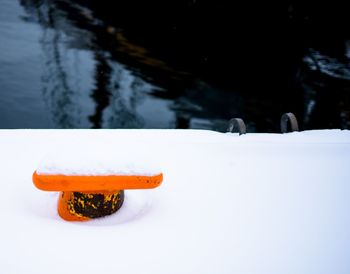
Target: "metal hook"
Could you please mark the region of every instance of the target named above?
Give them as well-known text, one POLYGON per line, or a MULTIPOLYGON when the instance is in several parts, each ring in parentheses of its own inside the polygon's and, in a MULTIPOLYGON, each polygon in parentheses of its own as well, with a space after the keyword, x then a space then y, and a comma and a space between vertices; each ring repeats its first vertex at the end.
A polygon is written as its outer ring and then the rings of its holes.
POLYGON ((288 131, 288 120, 290 123, 291 127, 291 131, 299 131, 298 121, 297 120, 296 116, 292 113, 288 112, 290 113, 284 113, 281 118, 280 125, 281 123, 281 132, 283 133, 287 133, 288 131))
POLYGON ((229 120, 229 124, 228 127, 227 132, 239 132, 239 135, 246 134, 246 126, 244 122, 241 118, 233 118, 229 120))

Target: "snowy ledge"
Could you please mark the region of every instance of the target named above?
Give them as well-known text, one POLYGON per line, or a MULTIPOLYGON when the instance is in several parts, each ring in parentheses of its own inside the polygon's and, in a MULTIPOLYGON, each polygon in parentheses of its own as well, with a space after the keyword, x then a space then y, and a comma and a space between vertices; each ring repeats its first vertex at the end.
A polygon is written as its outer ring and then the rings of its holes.
POLYGON ((184 142, 197 142, 201 143, 205 142, 221 144, 223 145, 230 142, 240 142, 247 145, 251 144, 264 142, 288 144, 295 144, 299 143, 310 144, 329 144, 333 143, 340 144, 344 144, 349 143, 349 136, 340 130, 320 131, 311 131, 280 135, 282 134, 250 134, 237 138, 237 134, 228 134, 224 135, 219 133, 207 131, 180 131, 170 130, 159 131, 144 130, 142 131, 101 131, 105 134, 91 134, 87 131, 83 132, 83 136, 78 136, 82 132, 76 132, 77 136, 72 140, 62 145, 55 145, 46 153, 37 170, 38 174, 86 175, 144 175, 149 176, 156 175, 161 173, 162 160, 160 161, 159 157, 164 149, 164 145, 177 145, 176 142, 180 142, 179 147, 184 142), (142 134, 146 140, 141 140, 142 134))
POLYGON ((8 273, 152 273, 349 273, 350 233, 350 132, 338 130, 309 131, 286 134, 249 134, 242 136, 199 130, 0 130, 0 160, 2 171, 0 176, 3 193, 1 208, 0 258, 1 272, 8 273), (43 172, 59 167, 69 173, 84 171, 91 174, 114 172, 118 163, 118 170, 150 173, 162 171, 164 175, 164 182, 159 188, 145 191, 127 191, 125 205, 118 213, 110 217, 82 224, 64 222, 56 214, 56 194, 40 191, 34 187, 31 179, 33 171, 41 166, 43 172), (45 162, 48 156, 51 162, 48 166, 40 164, 45 162), (114 161, 115 165, 107 166, 114 161))

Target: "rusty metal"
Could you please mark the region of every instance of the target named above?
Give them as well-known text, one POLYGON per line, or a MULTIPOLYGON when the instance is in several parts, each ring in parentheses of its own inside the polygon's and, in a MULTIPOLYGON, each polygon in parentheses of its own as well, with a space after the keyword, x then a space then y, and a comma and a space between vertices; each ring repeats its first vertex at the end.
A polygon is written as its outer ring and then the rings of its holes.
POLYGON ((241 118, 233 118, 229 120, 229 124, 227 130, 227 132, 232 132, 230 133, 237 132, 239 133, 239 135, 246 134, 246 126, 244 122, 241 118))
POLYGON ((281 123, 281 132, 283 133, 287 133, 288 131, 288 121, 290 124, 290 129, 292 132, 295 131, 299 131, 298 121, 297 120, 296 116, 292 113, 288 112, 290 113, 284 113, 281 118, 280 125, 281 123))

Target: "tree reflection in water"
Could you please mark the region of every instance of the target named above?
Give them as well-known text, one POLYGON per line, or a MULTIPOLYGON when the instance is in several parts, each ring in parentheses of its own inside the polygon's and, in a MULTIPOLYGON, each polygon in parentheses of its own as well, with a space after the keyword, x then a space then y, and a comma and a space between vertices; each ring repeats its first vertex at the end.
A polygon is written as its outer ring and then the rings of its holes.
POLYGON ((78 86, 73 84, 67 73, 67 60, 64 56, 62 44, 64 43, 64 33, 55 28, 56 23, 55 19, 54 8, 50 5, 46 6, 42 5, 37 9, 39 21, 43 26, 43 35, 40 41, 43 48, 45 69, 42 78, 44 98, 51 111, 52 119, 56 127, 63 128, 73 128, 79 126, 78 113, 78 105, 74 102, 75 92, 78 88, 78 86))
MULTIPOLYGON (((50 111, 55 128, 140 128, 144 127, 144 121, 138 111, 142 106, 144 96, 150 96, 152 92, 160 89, 148 83, 110 57, 109 53, 101 49, 93 41, 96 37, 89 31, 75 27, 69 19, 69 15, 62 10, 57 8, 55 1, 45 0, 47 1, 21 1, 26 9, 42 27, 43 31, 40 41, 43 51, 43 62, 44 66, 42 80, 43 96, 50 111)), ((173 117, 168 115, 169 119, 167 127, 173 123, 173 117)), ((159 107, 167 107, 166 103, 159 107)), ((149 126, 158 127, 151 124, 149 126)))
MULTIPOLYGON (((262 21, 266 15, 260 12, 249 15, 250 5, 239 2, 251 19, 257 18, 252 27, 244 30, 237 26, 248 19, 236 13, 235 26, 221 25, 204 21, 195 22, 195 18, 204 20, 206 15, 211 13, 211 5, 215 6, 219 22, 229 23, 232 14, 224 9, 224 5, 203 1, 192 3, 188 6, 174 2, 170 4, 177 8, 185 8, 186 19, 170 32, 167 25, 159 25, 159 31, 149 28, 153 23, 143 26, 131 21, 129 32, 118 26, 107 7, 93 1, 39 0, 22 0, 21 3, 27 11, 44 29, 41 41, 44 56, 43 83, 43 93, 56 127, 64 128, 202 128, 225 131, 227 121, 233 117, 241 117, 246 121, 249 132, 278 132, 280 114, 291 111, 297 115, 302 129, 331 128, 350 128, 350 61, 350 43, 346 44, 347 38, 337 40, 327 48, 338 48, 332 52, 321 53, 317 48, 317 43, 308 45, 302 44, 309 39, 297 36, 303 31, 304 17, 300 15, 300 7, 291 1, 289 9, 289 24, 295 24, 296 28, 285 28, 287 34, 280 38, 280 29, 262 21), (232 32, 236 38, 227 45, 219 41, 231 41, 232 32), (200 23, 212 30, 209 34, 200 23), (227 16, 222 20, 220 12, 227 16), (260 35, 259 31, 268 36, 260 35), (344 44, 343 48, 336 46, 344 44)), ((122 0, 120 5, 133 14, 134 5, 122 0)), ((168 24, 180 20, 176 16, 177 9, 169 21, 166 14, 161 15, 168 24)), ((145 20, 150 15, 138 9, 136 14, 145 20)), ((126 20, 129 16, 119 11, 119 15, 126 20)), ((145 8, 149 5, 140 1, 140 5, 145 8)), ((171 11, 167 4, 162 4, 165 9, 171 11)))

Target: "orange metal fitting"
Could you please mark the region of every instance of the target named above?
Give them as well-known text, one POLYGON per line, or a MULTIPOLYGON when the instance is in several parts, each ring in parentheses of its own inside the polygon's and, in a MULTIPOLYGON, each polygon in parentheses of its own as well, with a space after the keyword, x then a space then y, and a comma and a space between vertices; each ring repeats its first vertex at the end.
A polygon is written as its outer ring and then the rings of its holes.
POLYGON ((34 171, 33 178, 33 184, 39 189, 49 191, 61 191, 58 201, 58 213, 64 220, 71 221, 85 221, 94 218, 110 215, 119 210, 123 203, 124 199, 124 189, 148 189, 157 187, 161 184, 163 177, 162 173, 151 176, 127 175, 107 175, 103 176, 99 175, 93 176, 71 175, 53 175, 39 174, 34 171))

